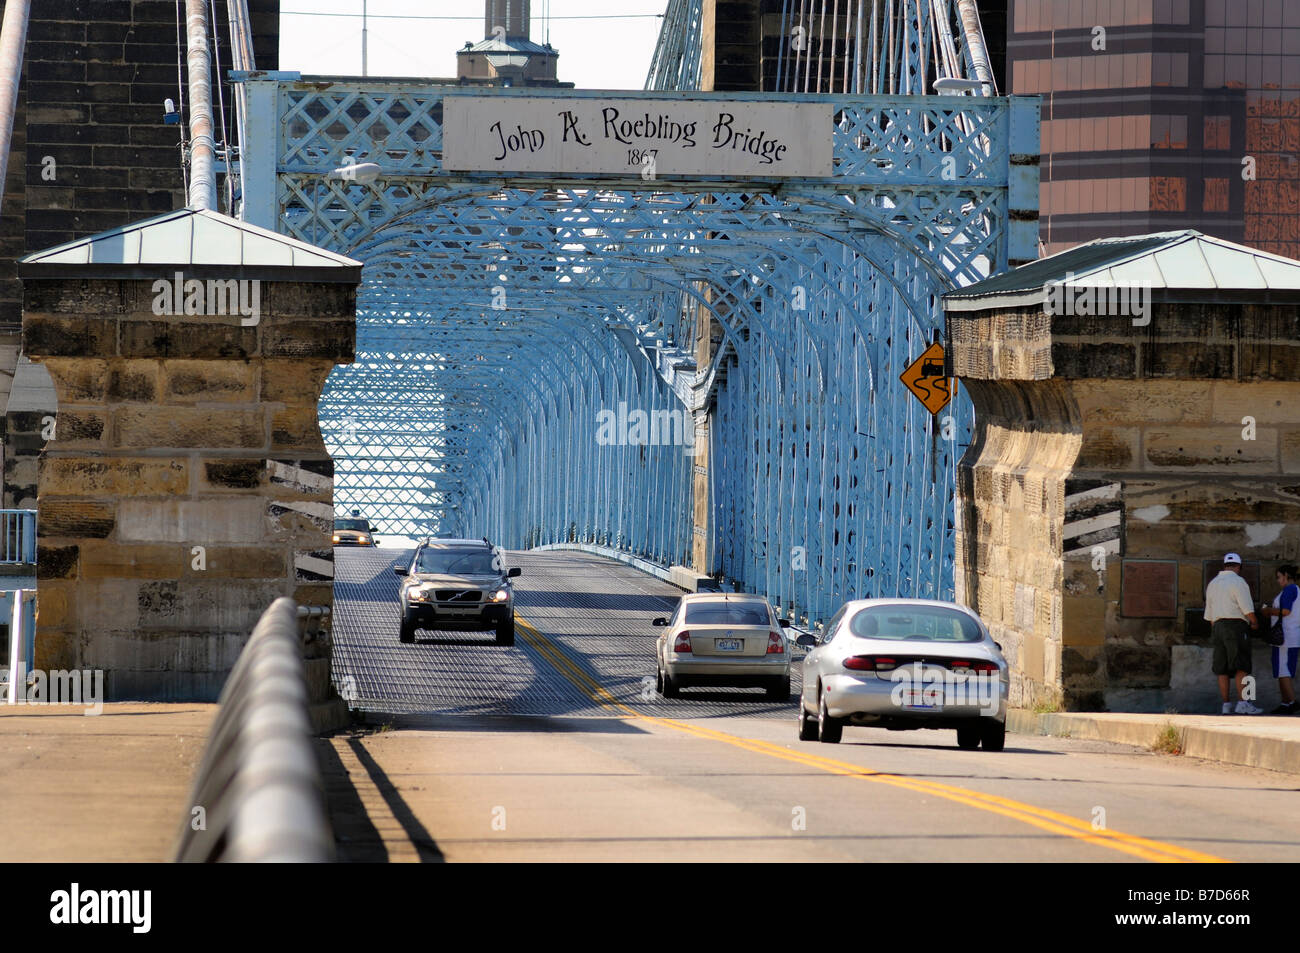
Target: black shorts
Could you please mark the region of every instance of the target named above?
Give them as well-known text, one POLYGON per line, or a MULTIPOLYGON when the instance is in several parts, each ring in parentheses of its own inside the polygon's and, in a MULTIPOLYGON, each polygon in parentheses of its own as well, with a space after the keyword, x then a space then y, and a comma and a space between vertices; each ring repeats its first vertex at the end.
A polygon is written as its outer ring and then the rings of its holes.
POLYGON ((1238 672, 1251 673, 1251 650, 1248 621, 1236 619, 1221 619, 1213 622, 1211 643, 1213 648, 1212 670, 1214 674, 1231 676, 1238 672))

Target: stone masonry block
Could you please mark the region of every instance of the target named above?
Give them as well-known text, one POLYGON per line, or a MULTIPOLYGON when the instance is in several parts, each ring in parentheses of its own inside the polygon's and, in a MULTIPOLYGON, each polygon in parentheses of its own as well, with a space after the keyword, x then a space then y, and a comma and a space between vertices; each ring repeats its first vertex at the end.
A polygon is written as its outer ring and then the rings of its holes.
POLYGON ((167 397, 170 401, 183 403, 216 401, 225 402, 251 402, 257 398, 257 367, 254 363, 238 361, 222 361, 173 360, 166 363, 167 397))
POLYGON ((1231 471, 1235 473, 1276 473, 1279 459, 1277 430, 1257 429, 1255 440, 1245 440, 1240 426, 1223 427, 1191 427, 1149 428, 1144 435, 1145 469, 1175 468, 1193 471, 1231 471))
POLYGON ((109 537, 116 523, 114 503, 110 502, 53 499, 42 502, 38 510, 37 523, 37 534, 39 538, 79 537, 97 539, 109 537))
POLYGON ((338 363, 351 362, 355 355, 355 321, 349 317, 345 320, 331 319, 301 320, 272 320, 265 322, 262 340, 262 353, 267 357, 291 357, 331 359, 338 363))
POLYGON ((316 406, 313 404, 276 411, 272 416, 271 447, 273 452, 298 449, 324 449, 323 438, 318 424, 316 406))
POLYGON ((159 541, 208 546, 230 543, 256 543, 265 539, 264 517, 265 501, 256 496, 241 496, 202 500, 123 500, 118 506, 118 538, 125 541, 138 542, 159 541))
POLYGON ((109 402, 153 402, 158 398, 159 390, 158 382, 160 373, 159 362, 150 360, 121 360, 112 362, 107 373, 107 386, 106 395, 109 402))
POLYGON ((104 398, 107 377, 108 361, 82 358, 58 357, 49 357, 41 360, 55 383, 61 400, 72 402, 98 401, 104 398))
POLYGON ((157 405, 143 408, 121 407, 114 412, 114 445, 125 448, 261 448, 266 447, 265 412, 261 410, 195 408, 157 405))
POLYGON ((57 497, 178 495, 188 490, 188 468, 184 461, 118 457, 104 458, 50 456, 42 460, 40 482, 42 500, 57 497))
POLYGON ((261 400, 293 404, 309 404, 314 407, 327 379, 336 363, 330 359, 300 359, 268 358, 263 361, 261 384, 261 400))
POLYGON ((82 578, 168 579, 184 574, 190 565, 191 556, 188 548, 181 544, 126 544, 118 542, 87 540, 81 543, 80 573, 82 578))
POLYGON ((100 318, 82 315, 66 316, 62 315, 25 313, 23 324, 23 353, 35 361, 47 356, 113 355, 116 351, 116 328, 114 323, 100 318))

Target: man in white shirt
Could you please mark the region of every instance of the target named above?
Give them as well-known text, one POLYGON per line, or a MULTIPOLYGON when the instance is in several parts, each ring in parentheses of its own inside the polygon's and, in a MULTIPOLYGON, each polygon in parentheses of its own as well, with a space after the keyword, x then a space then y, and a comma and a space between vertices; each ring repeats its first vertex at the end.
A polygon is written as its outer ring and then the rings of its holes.
POLYGON ((1232 714, 1234 710, 1229 696, 1229 679, 1235 674, 1238 696, 1235 712, 1239 714, 1261 714, 1260 710, 1244 697, 1245 679, 1251 669, 1250 630, 1258 627, 1249 585, 1240 575, 1241 557, 1234 552, 1224 556, 1222 569, 1207 586, 1204 619, 1212 624, 1213 672, 1217 675, 1223 714, 1232 714))

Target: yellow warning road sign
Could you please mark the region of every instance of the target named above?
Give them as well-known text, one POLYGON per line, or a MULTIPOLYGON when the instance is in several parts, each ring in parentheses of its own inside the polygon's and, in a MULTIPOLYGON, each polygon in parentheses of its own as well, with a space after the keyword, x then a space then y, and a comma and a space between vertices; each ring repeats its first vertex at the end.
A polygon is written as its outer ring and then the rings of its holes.
POLYGON ((902 382, 932 414, 938 414, 951 400, 951 380, 944 375, 945 353, 941 343, 935 342, 930 345, 915 362, 908 367, 899 377, 902 382))

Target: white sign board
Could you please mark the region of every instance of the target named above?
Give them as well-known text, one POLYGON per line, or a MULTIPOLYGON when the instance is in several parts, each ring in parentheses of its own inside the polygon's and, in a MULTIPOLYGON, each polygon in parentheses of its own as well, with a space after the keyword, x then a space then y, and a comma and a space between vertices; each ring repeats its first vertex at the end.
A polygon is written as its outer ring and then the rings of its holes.
POLYGON ((824 177, 832 175, 833 107, 828 103, 781 103, 709 100, 588 98, 494 97, 450 95, 443 100, 443 169, 466 172, 640 175, 643 179, 683 175, 719 177, 824 177))

